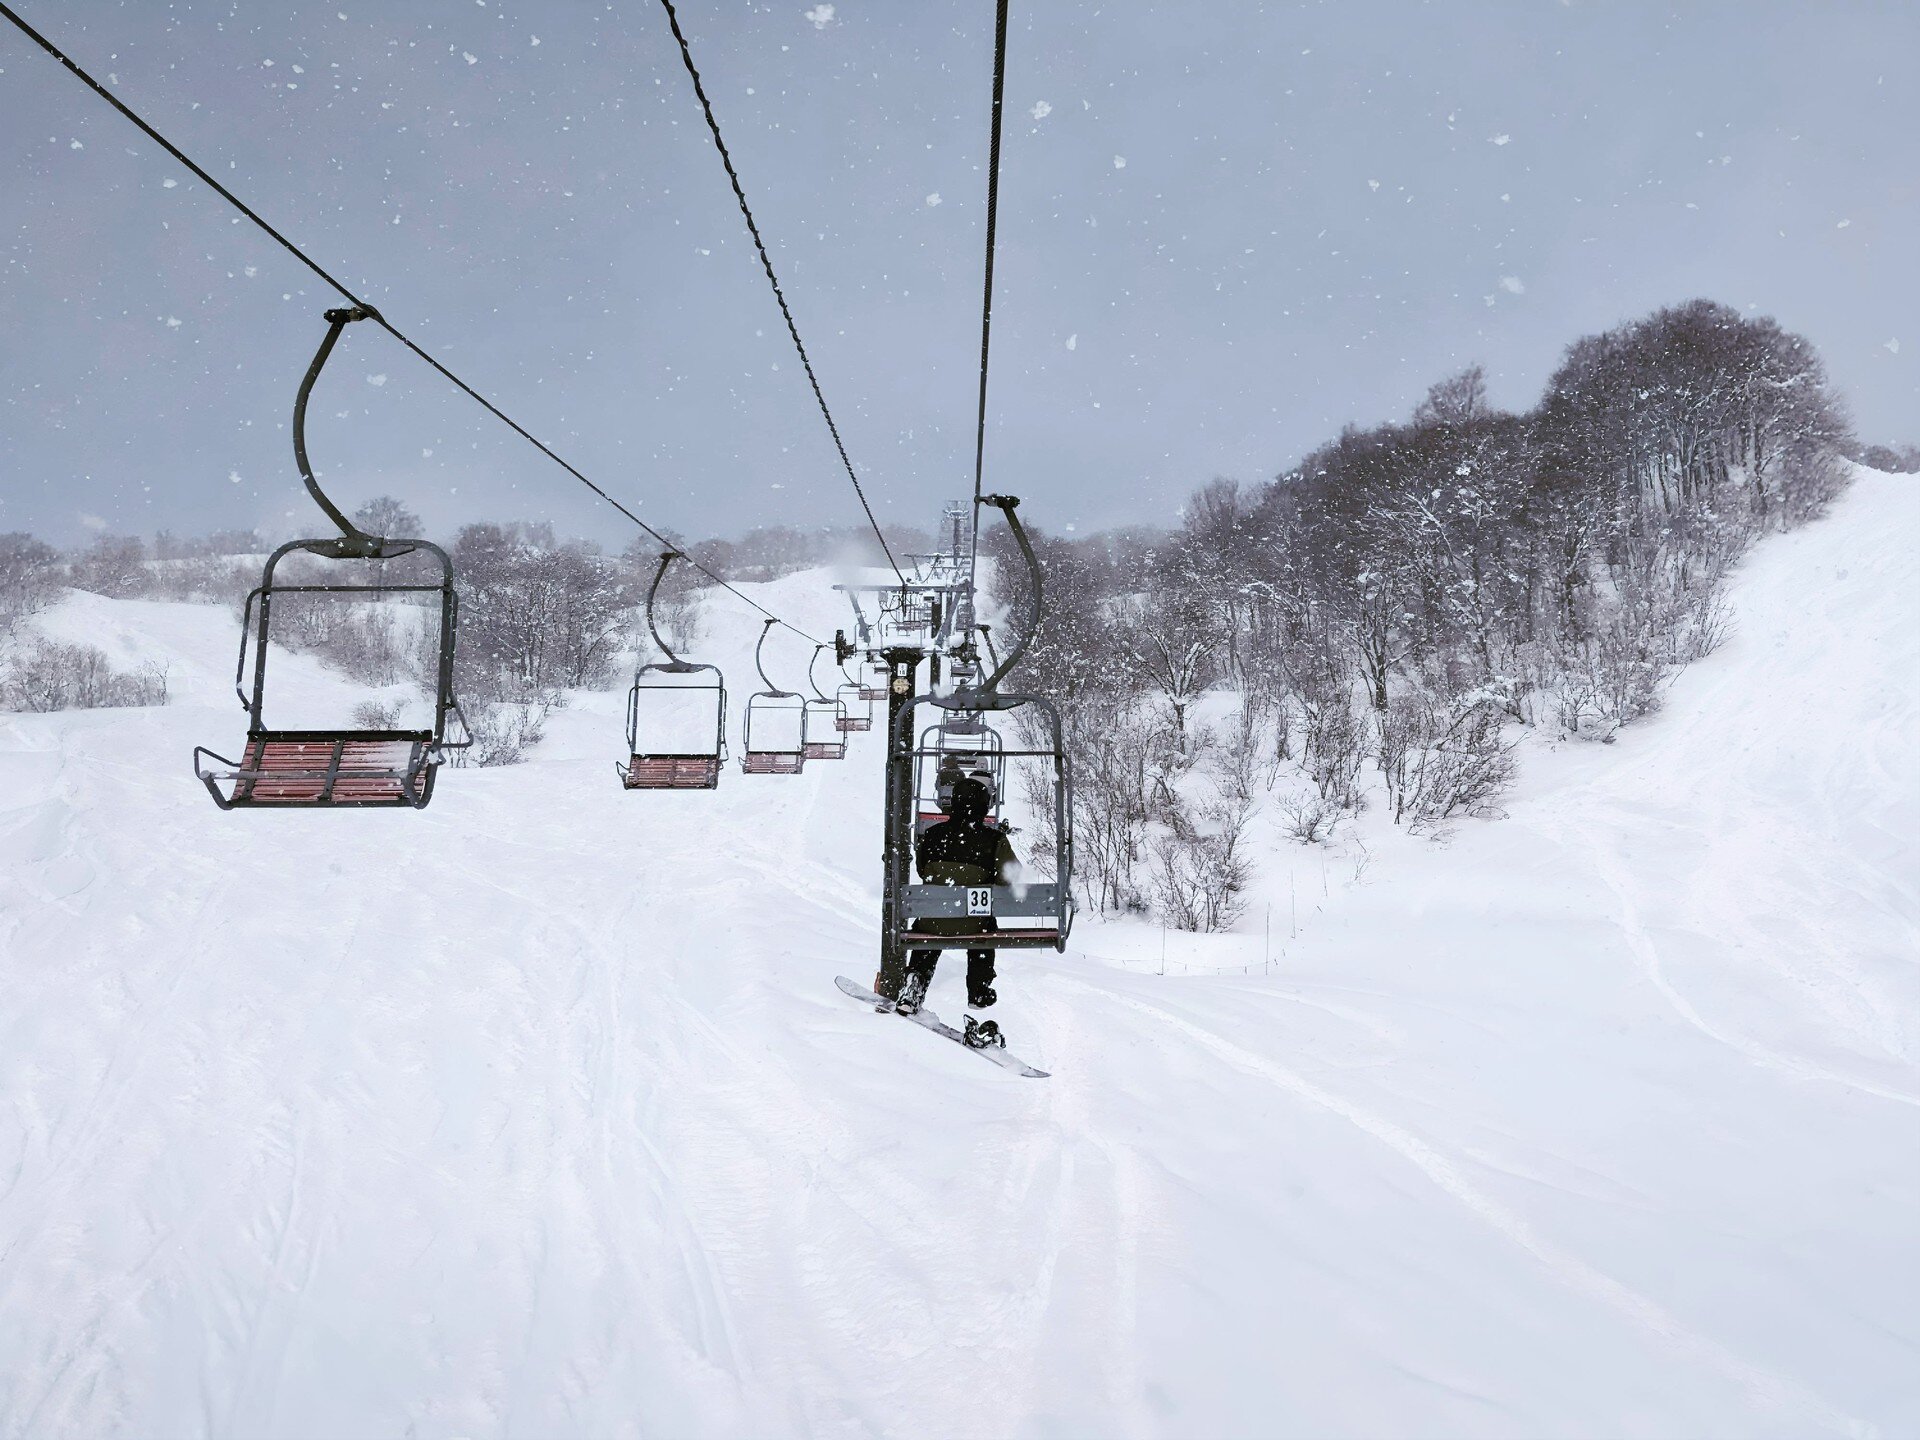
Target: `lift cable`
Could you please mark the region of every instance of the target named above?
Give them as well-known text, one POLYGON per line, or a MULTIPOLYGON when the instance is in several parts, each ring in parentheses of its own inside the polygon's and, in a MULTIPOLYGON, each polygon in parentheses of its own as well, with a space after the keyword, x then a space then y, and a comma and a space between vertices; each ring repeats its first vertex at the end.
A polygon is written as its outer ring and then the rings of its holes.
MULTIPOLYGON (((27 22, 4 1, 0 0, 0 18, 6 19, 295 258, 350 303, 367 311, 368 317, 418 358, 658 542, 671 548, 679 547, 450 369, 319 264, 27 22)), ((713 582, 762 615, 814 644, 819 639, 776 615, 689 554, 685 559, 713 582)))
POLYGON ((673 0, 661 0, 712 138, 721 159, 761 263, 817 403, 847 475, 886 558, 904 588, 908 583, 879 525, 832 416, 741 183, 679 20, 673 0))
POLYGON ((983 502, 984 452, 996 240, 998 187, 1000 172, 1002 120, 1009 0, 997 0, 985 236, 985 251, 973 506, 973 530, 969 556, 968 593, 970 602, 975 603, 980 513, 983 502))

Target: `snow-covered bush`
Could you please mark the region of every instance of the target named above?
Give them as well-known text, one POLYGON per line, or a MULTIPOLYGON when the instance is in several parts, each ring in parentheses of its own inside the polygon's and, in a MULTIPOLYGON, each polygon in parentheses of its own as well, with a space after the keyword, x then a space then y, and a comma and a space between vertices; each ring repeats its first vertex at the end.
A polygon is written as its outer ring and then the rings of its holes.
POLYGON ((168 700, 168 675, 165 665, 149 661, 130 673, 115 670, 104 653, 96 647, 38 639, 17 648, 0 668, 0 708, 16 711, 48 712, 78 709, 165 705, 168 700))
POLYGON ((1283 833, 1302 844, 1322 843, 1330 837, 1342 813, 1341 807, 1313 791, 1300 791, 1281 794, 1276 801, 1282 821, 1283 833))
POLYGON ((87 549, 70 558, 68 581, 74 588, 109 597, 128 598, 146 594, 151 585, 146 546, 138 537, 100 536, 87 549))
POLYGON ((488 702, 467 705, 466 710, 473 742, 469 748, 450 752, 455 766, 497 766, 519 763, 526 751, 541 741, 548 707, 540 703, 488 702))
POLYGON ((1167 831, 1154 841, 1151 877, 1153 908, 1163 921, 1177 930, 1210 933, 1230 929, 1245 911, 1245 890, 1251 876, 1251 866, 1238 849, 1241 833, 1218 833, 1167 831))
POLYGON ((1416 833, 1433 831, 1448 820, 1463 815, 1488 815, 1511 783, 1515 766, 1512 744, 1503 736, 1507 710, 1503 696, 1488 689, 1455 698, 1421 687, 1396 698, 1390 714, 1379 718, 1377 758, 1395 821, 1416 833))
POLYGON ((352 713, 352 723, 356 728, 366 730, 394 730, 400 727, 404 707, 394 702, 366 701, 356 706, 352 713))
POLYGON ((61 580, 59 556, 51 547, 24 532, 0 533, 0 636, 13 634, 20 621, 46 606, 59 591, 61 580))

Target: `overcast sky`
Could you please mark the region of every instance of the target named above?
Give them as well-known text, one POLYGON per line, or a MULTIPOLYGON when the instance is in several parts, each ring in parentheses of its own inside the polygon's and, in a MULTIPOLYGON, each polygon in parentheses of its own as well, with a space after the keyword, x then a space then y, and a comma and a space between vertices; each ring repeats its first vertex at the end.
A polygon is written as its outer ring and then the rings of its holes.
MULTIPOLYGON (((1909 3, 1278 3, 1013 0, 988 474, 1047 528, 1170 520, 1191 488, 1218 474, 1262 480, 1345 424, 1403 417, 1435 377, 1483 361, 1500 403, 1529 406, 1570 339, 1696 294, 1770 314, 1814 340, 1867 440, 1920 440, 1920 5, 1909 3)), ((858 514, 761 276, 658 6, 517 0, 13 0, 23 13, 319 259, 654 523, 699 536, 770 522, 848 524, 858 514)), ((71 544, 88 533, 258 525, 272 536, 314 532, 319 517, 298 489, 285 426, 331 295, 55 64, 0 23, 0 525, 71 544)), ((842 431, 883 518, 924 525, 970 485, 992 0, 681 0, 683 20, 842 431)), ((370 326, 350 332, 316 402, 311 448, 344 499, 396 493, 443 531, 466 518, 541 518, 619 549, 627 525, 370 326)))

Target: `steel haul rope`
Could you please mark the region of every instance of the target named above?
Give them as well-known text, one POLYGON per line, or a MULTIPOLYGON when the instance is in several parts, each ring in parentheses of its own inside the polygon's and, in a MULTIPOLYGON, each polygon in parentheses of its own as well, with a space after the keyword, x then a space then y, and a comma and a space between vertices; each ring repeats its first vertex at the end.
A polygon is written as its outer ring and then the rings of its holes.
MULTIPOLYGON (((671 548, 679 548, 669 538, 657 530, 450 369, 319 264, 25 20, 4 0, 0 0, 0 18, 6 19, 307 268, 351 304, 365 309, 368 317, 422 361, 656 541, 671 548)), ((713 582, 755 610, 812 643, 819 643, 818 638, 789 623, 735 587, 690 554, 684 558, 713 582)))
POLYGON ((975 601, 980 510, 983 499, 984 444, 986 423, 997 216, 997 197, 1000 169, 1002 120, 1009 0, 997 0, 985 238, 985 250, 974 486, 968 582, 969 600, 975 601))
POLYGON ((907 583, 870 506, 827 403, 765 245, 696 66, 672 0, 661 0, 715 145, 724 166, 739 207, 801 363, 844 468, 883 552, 904 588, 907 583))

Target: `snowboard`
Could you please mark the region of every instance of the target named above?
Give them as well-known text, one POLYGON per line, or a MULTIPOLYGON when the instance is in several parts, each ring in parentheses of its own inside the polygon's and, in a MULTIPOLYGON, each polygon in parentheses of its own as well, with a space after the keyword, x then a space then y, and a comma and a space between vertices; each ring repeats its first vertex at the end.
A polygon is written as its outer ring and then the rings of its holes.
POLYGON ((924 1008, 912 1015, 900 1015, 889 1002, 873 991, 844 976, 836 978, 835 983, 842 992, 885 1013, 896 1015, 957 1044, 1005 1069, 1029 1078, 1048 1078, 1050 1073, 1034 1067, 1001 1047, 977 1047, 968 1045, 962 1032, 940 1020, 938 1016, 924 1008))

